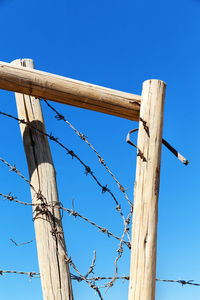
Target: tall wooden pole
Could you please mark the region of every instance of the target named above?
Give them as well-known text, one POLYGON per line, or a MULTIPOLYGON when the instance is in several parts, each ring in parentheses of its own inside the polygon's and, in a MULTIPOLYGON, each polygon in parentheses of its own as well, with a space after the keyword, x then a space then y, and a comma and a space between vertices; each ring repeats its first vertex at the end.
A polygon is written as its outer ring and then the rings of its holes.
MULTIPOLYGON (((31 187, 32 203, 38 205, 33 207, 33 213, 37 246, 39 264, 43 294, 43 300, 73 300, 73 296, 69 268, 66 262, 66 249, 60 213, 60 210, 54 206, 59 203, 56 182, 56 177, 49 146, 47 138, 33 129, 21 123, 20 127, 26 154, 32 188, 31 187), (43 210, 41 203, 48 204, 48 207, 43 204, 43 210)), ((39 130, 45 131, 43 116, 39 100, 31 96, 16 93, 16 101, 19 118, 28 122, 39 130)), ((34 68, 33 61, 28 59, 12 61, 14 65, 34 68)))
POLYGON ((142 99, 141 103, 138 140, 138 152, 134 195, 134 208, 132 228, 132 237, 131 260, 130 272, 129 295, 129 300, 155 300, 156 260, 157 242, 157 229, 158 207, 159 182, 160 172, 161 150, 163 122, 163 114, 166 83, 158 80, 148 80, 143 83, 142 99))

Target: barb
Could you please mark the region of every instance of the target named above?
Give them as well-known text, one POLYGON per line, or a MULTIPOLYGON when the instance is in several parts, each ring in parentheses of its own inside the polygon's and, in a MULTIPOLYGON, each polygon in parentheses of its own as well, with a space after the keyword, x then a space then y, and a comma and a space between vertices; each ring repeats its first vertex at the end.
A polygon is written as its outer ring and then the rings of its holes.
POLYGON ((13 171, 14 172, 18 175, 27 183, 28 183, 28 184, 31 188, 32 189, 36 192, 33 186, 29 180, 23 176, 19 170, 17 169, 15 163, 13 166, 6 161, 2 158, 0 156, 0 161, 2 162, 10 168, 9 172, 10 171, 13 171))
POLYGON ((174 280, 160 279, 156 279, 156 281, 165 282, 174 283, 178 283, 182 285, 182 286, 185 285, 200 286, 200 283, 194 283, 193 280, 187 280, 189 281, 183 280, 174 280))
POLYGON ((0 196, 4 197, 3 198, 3 200, 9 200, 11 203, 12 201, 23 205, 30 206, 34 206, 34 204, 20 201, 21 200, 17 200, 17 197, 12 195, 10 192, 8 195, 1 193, 0 192, 0 196))
POLYGON ((98 158, 99 162, 99 163, 103 165, 114 180, 117 184, 117 185, 120 190, 124 195, 129 204, 132 206, 132 204, 128 197, 126 193, 126 189, 120 183, 115 176, 111 171, 100 154, 97 151, 94 147, 89 141, 87 136, 79 131, 60 113, 51 105, 49 103, 47 100, 43 99, 43 100, 49 108, 55 112, 56 114, 55 118, 58 120, 61 120, 68 124, 71 129, 91 148, 98 158))
POLYGON ((17 243, 11 238, 10 237, 10 241, 16 245, 14 246, 19 246, 28 244, 32 243, 35 239, 33 239, 30 241, 21 243, 17 243))
MULTIPOLYGON (((19 123, 26 124, 26 125, 49 138, 51 140, 55 142, 69 154, 73 158, 75 157, 81 164, 85 169, 85 173, 86 175, 90 174, 95 181, 100 187, 102 191, 102 193, 106 193, 107 192, 110 194, 116 205, 116 209, 122 217, 125 226, 125 218, 122 212, 121 207, 121 206, 116 198, 112 192, 107 186, 108 185, 103 186, 94 174, 90 167, 85 164, 79 157, 79 156, 75 154, 72 150, 70 150, 62 143, 58 141, 58 138, 54 137, 51 132, 50 134, 49 134, 37 128, 24 120, 11 115, 0 111, 0 114, 6 116, 15 120, 19 122, 19 123)), ((16 170, 15 166, 11 166, 12 170, 16 172, 19 175, 16 171, 16 170)), ((128 237, 130 241, 130 237, 128 235, 128 237)), ((27 182, 30 184, 30 183, 28 180, 27 182)), ((2 160, 3 162, 5 161, 3 160, 2 160)))

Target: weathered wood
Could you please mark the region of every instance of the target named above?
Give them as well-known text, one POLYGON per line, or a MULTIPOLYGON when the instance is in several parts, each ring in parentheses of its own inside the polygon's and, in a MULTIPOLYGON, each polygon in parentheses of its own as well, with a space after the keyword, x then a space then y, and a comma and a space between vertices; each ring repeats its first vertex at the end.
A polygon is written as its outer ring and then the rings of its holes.
MULTIPOLYGON (((49 146, 47 138, 43 135, 23 124, 20 124, 20 127, 26 154, 31 183, 34 188, 31 188, 32 200, 33 204, 37 204, 39 205, 33 208, 33 213, 37 246, 39 264, 42 286, 44 300, 73 300, 73 298, 69 268, 65 260, 65 252, 66 250, 61 219, 59 209, 54 206, 59 201, 57 192, 56 177, 49 146), (41 207, 39 203, 46 202, 52 207, 48 207, 48 212, 41 213, 41 207), (40 192, 46 199, 43 199, 35 192, 40 192)), ((16 101, 19 118, 29 122, 35 127, 41 130, 45 131, 43 116, 39 100, 33 97, 16 93, 16 101)), ((33 61, 28 59, 27 59, 13 61, 12 64, 19 66, 23 65, 25 67, 33 68, 33 61)))
POLYGON ((158 203, 160 168, 162 136, 164 100, 165 96, 165 83, 158 80, 149 80, 144 82, 143 87, 140 116, 138 139, 138 152, 134 195, 134 209, 132 225, 132 237, 131 260, 130 272, 129 295, 129 300, 155 300, 156 259, 157 239, 157 225, 158 203))
POLYGON ((0 62, 0 89, 3 89, 17 92, 66 104, 74 106, 121 117, 132 120, 138 121, 139 119, 140 104, 141 96, 118 91, 83 82, 52 74, 36 70, 21 67, 2 62, 0 62))

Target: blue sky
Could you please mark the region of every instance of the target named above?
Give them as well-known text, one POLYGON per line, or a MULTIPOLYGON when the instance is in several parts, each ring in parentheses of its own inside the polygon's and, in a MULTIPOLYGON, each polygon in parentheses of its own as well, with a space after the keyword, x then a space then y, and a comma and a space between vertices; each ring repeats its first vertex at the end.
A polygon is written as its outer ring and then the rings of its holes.
MULTIPOLYGON (((69 0, 50 1, 0 0, 1 61, 10 62, 17 58, 33 58, 37 69, 132 93, 141 94, 142 82, 152 78, 164 80, 167 84, 163 137, 191 161, 190 165, 185 167, 167 150, 163 148, 162 155, 161 178, 159 205, 158 240, 157 277, 164 279, 182 279, 200 282, 199 259, 200 246, 199 233, 200 222, 199 185, 199 155, 200 151, 199 134, 199 97, 200 41, 199 37, 200 23, 200 1, 196 0, 141 1, 69 0)), ((119 118, 63 105, 54 104, 76 128, 86 134, 122 184, 128 189, 128 195, 132 200, 136 161, 136 151, 124 141, 128 131, 137 127, 137 123, 119 118)), ((74 160, 72 161, 58 146, 51 144, 52 153, 56 171, 60 199, 65 207, 71 208, 73 198, 77 210, 101 225, 105 226, 118 235, 122 234, 122 223, 116 212, 111 197, 102 193, 89 176, 85 177, 83 168, 74 160)), ((34 237, 34 232, 31 209, 6 202, 1 200, 1 246, 0 269, 9 270, 38 271, 36 247, 34 243, 16 248, 8 239, 12 238, 19 243, 30 240, 34 237)), ((86 273, 93 258, 93 250, 97 250, 96 275, 112 276, 114 272, 114 264, 118 242, 105 236, 94 228, 82 221, 65 215, 63 222, 68 252, 82 273, 86 273)), ((53 113, 43 104, 43 109, 47 131, 51 132, 76 152, 94 171, 102 181, 109 186, 119 199, 125 212, 128 213, 128 205, 110 177, 98 163, 96 157, 84 143, 64 124, 55 120, 53 113)), ((25 155, 17 122, 0 116, 0 133, 2 144, 0 156, 16 166, 28 177, 25 155)), ((1 300, 43 299, 39 280, 15 275, 0 276, 1 300)), ((167 283, 157 283, 156 300, 184 300, 200 298, 200 288, 167 283)), ((15 174, 8 172, 8 168, 1 164, 0 175, 0 192, 5 193, 13 192, 20 200, 31 201, 29 187, 15 174)), ((13 93, 0 90, 0 111, 17 115, 13 93)), ((128 283, 117 282, 113 288, 103 295, 104 299, 127 299, 128 291, 128 283)), ((73 283, 75 300, 97 299, 93 292, 85 283, 73 283)), ((129 253, 126 249, 119 265, 119 275, 129 274, 129 253)))

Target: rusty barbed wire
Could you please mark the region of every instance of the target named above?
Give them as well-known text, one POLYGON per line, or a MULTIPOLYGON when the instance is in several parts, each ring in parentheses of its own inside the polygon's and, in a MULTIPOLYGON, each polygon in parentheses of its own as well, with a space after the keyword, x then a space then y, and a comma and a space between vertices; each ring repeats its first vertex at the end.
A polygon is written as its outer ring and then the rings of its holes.
POLYGON ((129 226, 128 226, 130 223, 131 217, 133 212, 133 208, 132 206, 131 210, 126 219, 125 225, 122 236, 121 237, 121 238, 118 250, 117 251, 118 254, 116 258, 114 263, 115 265, 115 272, 113 277, 110 282, 109 282, 106 284, 107 288, 106 292, 110 287, 111 287, 115 284, 114 283, 116 280, 118 273, 118 260, 122 257, 123 253, 123 240, 126 233, 129 229, 129 226))
MULTIPOLYGON (((49 139, 54 141, 67 151, 67 154, 70 154, 72 158, 74 157, 84 166, 86 175, 90 174, 96 182, 101 188, 103 193, 108 192, 115 201, 117 207, 116 208, 124 220, 124 229, 121 238, 118 237, 109 232, 106 228, 101 227, 80 214, 73 209, 67 209, 62 206, 60 202, 56 203, 47 204, 45 200, 46 200, 40 192, 36 192, 30 181, 25 178, 16 168, 15 163, 13 166, 7 163, 4 159, 0 158, 1 161, 10 167, 10 171, 13 171, 29 184, 31 188, 35 191, 38 199, 42 200, 42 203, 34 204, 20 201, 10 193, 7 195, 0 193, 0 196, 4 197, 5 200, 13 201, 17 203, 29 206, 36 206, 41 208, 40 213, 45 214, 49 217, 49 221, 52 227, 51 230, 52 235, 56 238, 63 249, 64 250, 66 263, 71 265, 78 275, 70 274, 72 279, 80 282, 85 281, 98 295, 101 300, 103 300, 102 296, 100 292, 100 288, 111 288, 116 280, 129 280, 129 276, 118 276, 118 260, 122 257, 123 251, 123 244, 126 244, 130 248, 130 243, 125 241, 124 242, 125 233, 130 238, 128 233, 130 221, 133 210, 133 206, 126 194, 125 190, 104 162, 102 158, 94 148, 88 141, 86 136, 76 130, 71 123, 70 123, 60 114, 52 108, 56 112, 58 117, 66 122, 79 136, 83 140, 91 147, 98 157, 100 162, 107 170, 116 182, 131 206, 131 210, 126 219, 123 214, 119 203, 112 192, 108 189, 107 185, 103 186, 92 172, 90 167, 88 166, 71 150, 58 141, 58 138, 54 137, 51 132, 50 134, 39 130, 27 122, 24 121, 7 114, 0 112, 2 114, 12 118, 47 136, 49 139), (113 277, 89 277, 89 275, 93 273, 96 260, 96 251, 94 251, 94 256, 92 262, 86 275, 82 275, 70 257, 69 258, 66 251, 63 247, 63 242, 61 239, 62 232, 60 232, 55 228, 53 211, 50 211, 49 208, 54 209, 54 207, 66 211, 70 216, 79 217, 96 227, 102 232, 119 240, 120 242, 118 250, 117 249, 118 254, 115 260, 115 272, 113 277), (111 280, 111 281, 100 287, 96 285, 96 282, 101 280, 111 280)), ((39 278, 41 273, 16 271, 0 270, 0 275, 11 274, 27 275, 31 278, 39 278)), ((187 285, 200 286, 200 284, 192 281, 194 280, 178 280, 156 279, 156 281, 165 282, 178 283, 182 285, 187 285)), ((14 240, 10 239, 16 246, 27 244, 32 242, 34 240, 24 243, 17 244, 14 240)), ((37 215, 34 219, 35 219, 39 216, 37 215)))
POLYGON ((39 99, 42 100, 43 100, 48 107, 56 113, 55 119, 56 118, 57 120, 61 120, 68 124, 71 129, 91 148, 98 158, 99 162, 99 163, 103 165, 114 180, 117 184, 117 185, 120 190, 124 195, 126 199, 131 206, 133 205, 129 199, 126 193, 126 189, 123 186, 117 179, 115 175, 113 173, 109 168, 102 157, 97 151, 94 147, 89 141, 87 136, 76 129, 67 119, 50 104, 49 103, 48 101, 44 99, 39 99))
MULTIPOLYGON (((98 225, 94 222, 90 220, 84 216, 80 214, 76 211, 73 210, 75 209, 68 209, 60 205, 59 206, 60 202, 53 205, 55 206, 59 209, 60 209, 68 213, 70 217, 71 216, 78 217, 84 220, 95 227, 99 229, 99 231, 105 234, 109 237, 111 236, 112 237, 120 241, 121 243, 121 240, 119 237, 112 233, 106 228, 98 225)), ((36 206, 39 208, 40 205, 42 206, 42 210, 44 210, 46 206, 47 207, 52 207, 52 204, 47 204, 43 202, 42 204, 33 204, 31 203, 25 202, 18 200, 16 196, 15 196, 10 193, 8 195, 1 193, 0 192, 0 196, 3 197, 3 200, 9 200, 10 202, 14 201, 13 202, 23 205, 28 206, 32 206, 30 207, 36 206)), ((130 250, 131 248, 131 243, 124 240, 123 239, 122 243, 126 245, 130 250)))
MULTIPOLYGON (((0 193, 0 196, 3 196, 5 200, 6 199, 10 201, 13 201, 17 203, 29 206, 37 206, 37 213, 33 220, 34 220, 39 217, 40 217, 40 214, 46 214, 48 221, 49 219, 49 223, 51 226, 51 232, 62 248, 65 256, 66 262, 66 263, 70 264, 77 273, 91 288, 95 290, 101 300, 103 300, 102 296, 99 289, 94 282, 91 283, 87 278, 88 275, 93 272, 94 267, 96 258, 96 252, 91 266, 90 267, 88 272, 85 276, 81 274, 72 260, 70 256, 70 259, 67 254, 66 250, 63 245, 63 241, 61 240, 61 236, 63 232, 58 231, 56 227, 55 228, 54 215, 49 211, 48 207, 52 208, 52 204, 48 204, 44 202, 40 204, 32 204, 17 200, 16 197, 10 195, 12 194, 10 192, 9 195, 7 195, 0 193)), ((19 274, 27 274, 23 272, 19 274)), ((57 206, 57 203, 54 205, 57 206)))
POLYGON ((6 199, 10 201, 11 202, 13 201, 20 204, 28 206, 33 206, 37 204, 35 204, 29 203, 18 200, 17 201, 17 197, 11 194, 11 191, 8 195, 1 193, 0 192, 0 197, 1 195, 4 199, 2 200, 6 200, 6 199))
POLYGON ((23 176, 19 170, 17 169, 15 163, 13 166, 7 162, 7 161, 0 157, 0 161, 2 162, 10 168, 9 172, 10 171, 13 171, 14 172, 22 178, 31 188, 32 189, 36 192, 33 186, 29 180, 23 176))
MULTIPOLYGON (((103 194, 107 192, 110 194, 116 205, 116 208, 114 208, 118 211, 122 218, 124 223, 124 227, 126 224, 126 220, 123 213, 122 214, 121 206, 113 193, 107 186, 107 184, 103 186, 94 174, 90 167, 85 164, 79 157, 78 155, 73 152, 75 151, 70 150, 62 143, 58 141, 58 138, 54 137, 52 133, 52 132, 49 134, 39 129, 27 122, 23 119, 20 119, 14 116, 0 111, 0 114, 6 116, 19 122, 20 123, 24 124, 40 133, 56 143, 67 152, 67 154, 71 155, 72 159, 75 157, 84 167, 85 169, 85 173, 86 175, 90 174, 95 181, 100 187, 102 191, 103 194)), ((18 172, 16 172, 16 168, 14 164, 14 166, 9 165, 9 167, 19 175, 18 172)), ((127 236, 130 242, 130 237, 127 231, 127 236)), ((26 180, 29 184, 31 184, 30 181, 26 180)), ((3 160, 2 158, 2 162, 7 163, 3 160)))
MULTIPOLYGON (((94 282, 92 283, 83 275, 79 271, 72 260, 68 256, 66 251, 63 246, 63 241, 61 240, 61 236, 64 232, 59 232, 55 226, 55 223, 53 209, 53 204, 47 206, 47 203, 43 202, 45 200, 41 194, 42 198, 42 203, 37 204, 37 209, 40 205, 40 209, 38 209, 37 213, 33 220, 35 220, 41 214, 45 214, 49 220, 51 227, 51 233, 59 243, 63 249, 66 257, 66 263, 70 264, 80 277, 97 293, 101 300, 103 299, 98 287, 96 286, 94 282), (50 206, 52 206, 52 212, 47 208, 50 206)), ((115 201, 117 210, 123 218, 125 227, 124 234, 127 233, 128 238, 130 239, 127 228, 128 223, 127 223, 121 210, 121 207, 118 202, 113 193, 105 186, 101 185, 101 184, 91 170, 90 167, 86 166, 82 160, 72 151, 71 151, 61 143, 58 142, 58 138, 55 138, 51 133, 50 135, 46 133, 41 130, 39 130, 25 121, 17 118, 8 114, 2 113, 0 112, 2 114, 12 118, 20 122, 21 123, 26 124, 33 129, 38 131, 57 143, 63 148, 73 157, 76 157, 86 169, 86 174, 91 174, 92 176, 101 187, 103 193, 109 192, 115 201)), ((11 168, 9 170, 13 171, 29 184, 32 189, 33 187, 29 181, 17 170, 15 165, 13 166, 9 165, 3 158, 1 161, 11 168)), ((0 195, 4 196, 4 199, 8 199, 10 201, 14 201, 23 205, 25 202, 20 201, 10 194, 9 195, 1 194, 0 195)), ((38 199, 40 199, 39 194, 41 193, 35 191, 38 199)), ((122 245, 122 241, 120 239, 120 249, 123 249, 122 245)), ((117 271, 117 260, 116 262, 116 273, 117 271)), ((26 203, 26 205, 30 205, 30 203, 26 203)))
POLYGON ((7 270, 0 270, 0 275, 9 274, 13 274, 26 275, 30 277, 31 278, 38 278, 40 277, 40 273, 30 272, 15 271, 7 270))
MULTIPOLYGON (((158 282, 175 283, 181 284, 182 286, 187 285, 196 286, 200 287, 200 283, 193 282, 195 281, 193 280, 186 280, 178 279, 180 280, 166 279, 162 279, 156 278, 157 283, 158 282)), ((40 273, 32 272, 28 272, 12 270, 0 270, 0 275, 8 274, 25 275, 26 275, 31 278, 40 278, 40 273)), ((87 279, 92 282, 95 281, 99 281, 112 279, 112 277, 110 276, 105 276, 99 277, 101 276, 97 276, 95 277, 91 277, 87 279)), ((83 278, 72 273, 70 273, 71 277, 71 279, 80 282, 84 280, 83 278)), ((129 281, 130 280, 130 276, 128 274, 127 276, 123 275, 125 276, 120 276, 116 277, 116 280, 125 280, 129 281)), ((107 287, 105 286, 101 286, 103 287, 98 287, 100 288, 107 287)))
MULTIPOLYGON (((63 252, 63 256, 64 254, 66 264, 72 266, 75 271, 91 288, 95 290, 101 300, 103 300, 101 293, 99 289, 95 284, 96 283, 92 283, 83 275, 81 273, 77 268, 75 264, 72 260, 71 257, 68 256, 66 249, 65 244, 63 241, 63 231, 58 231, 56 225, 53 207, 51 204, 52 212, 47 208, 51 205, 46 205, 45 207, 41 207, 41 210, 38 209, 38 213, 34 218, 35 221, 39 216, 40 218, 40 214, 45 214, 49 223, 51 227, 51 233, 52 235, 55 239, 57 244, 59 244, 63 252)), ((95 254, 95 261, 96 259, 96 252, 95 254)), ((58 247, 56 248, 57 250, 55 251, 58 251, 58 247)), ((95 267, 92 267, 92 271, 93 269, 95 267)))
POLYGON ((84 280, 91 288, 95 290, 95 291, 98 295, 101 300, 103 300, 101 293, 99 289, 94 282, 90 282, 86 277, 87 276, 82 275, 78 270, 72 260, 71 257, 69 259, 66 253, 66 263, 70 264, 82 280, 84 280))
POLYGON ((170 280, 166 279, 156 279, 156 281, 173 283, 178 283, 182 285, 182 286, 186 285, 199 286, 200 286, 200 283, 198 283, 192 282, 195 280, 187 280, 189 281, 183 280, 176 280, 168 279, 170 280))
MULTIPOLYGON (((87 279, 90 280, 92 282, 105 280, 109 280, 113 278, 112 276, 101 276, 103 277, 98 276, 94 276, 87 279)), ((76 280, 80 282, 82 281, 82 278, 78 276, 71 273, 71 276, 72 280, 76 280)), ((129 276, 118 276, 117 275, 116 280, 129 280, 129 276)), ((98 288, 104 288, 108 286, 106 285, 102 286, 98 288)))
MULTIPOLYGON (((99 225, 80 214, 78 212, 71 209, 68 209, 61 206, 59 206, 59 208, 65 211, 76 218, 77 216, 94 226, 99 229, 99 231, 105 234, 109 237, 111 236, 120 241, 122 240, 117 236, 109 231, 107 228, 99 226, 99 225)), ((124 240, 121 242, 127 245, 126 246, 130 249, 131 249, 131 245, 130 242, 128 242, 124 240)))

